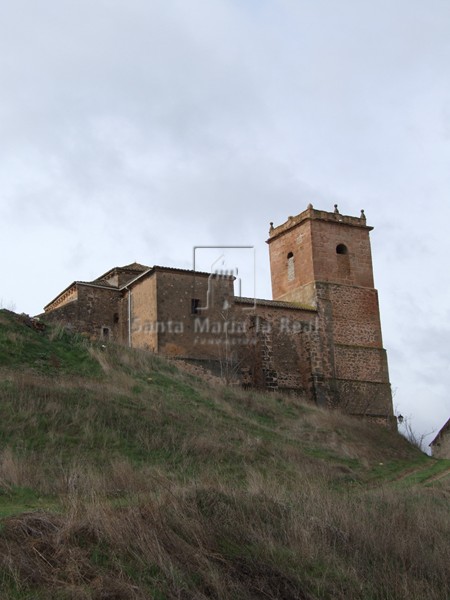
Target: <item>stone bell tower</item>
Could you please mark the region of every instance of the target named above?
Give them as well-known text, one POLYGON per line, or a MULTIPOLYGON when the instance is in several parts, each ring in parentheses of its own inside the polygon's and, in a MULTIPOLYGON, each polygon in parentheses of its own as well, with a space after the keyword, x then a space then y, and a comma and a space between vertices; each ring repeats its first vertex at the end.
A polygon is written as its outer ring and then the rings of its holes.
POLYGON ((277 227, 271 225, 269 243, 273 299, 310 305, 318 310, 317 326, 321 340, 322 381, 329 405, 336 405, 353 414, 363 414, 379 420, 389 420, 393 413, 386 352, 383 348, 377 291, 374 285, 369 233, 374 228, 367 226, 364 211, 357 217, 341 215, 336 204, 333 212, 317 210, 310 204, 306 210, 277 227))

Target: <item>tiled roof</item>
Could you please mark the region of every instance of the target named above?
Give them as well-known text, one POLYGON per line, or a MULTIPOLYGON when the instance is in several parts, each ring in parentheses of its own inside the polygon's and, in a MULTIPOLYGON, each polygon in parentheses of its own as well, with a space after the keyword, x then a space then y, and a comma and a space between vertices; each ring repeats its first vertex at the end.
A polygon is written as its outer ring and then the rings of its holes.
POLYGON ((94 280, 92 282, 98 282, 104 280, 110 276, 119 272, 126 271, 130 271, 140 273, 147 271, 150 267, 135 262, 121 267, 114 267, 110 269, 94 280))
POLYGON ((121 267, 116 267, 117 270, 128 270, 142 272, 147 270, 151 267, 135 262, 132 263, 121 267))
POLYGON ((305 305, 300 303, 279 301, 260 299, 249 298, 243 297, 235 297, 235 303, 240 304, 254 304, 257 306, 264 306, 280 308, 295 309, 300 309, 315 312, 318 310, 310 305, 305 305))
MULTIPOLYGON (((159 271, 178 273, 183 273, 205 277, 211 276, 211 273, 173 267, 157 266, 149 267, 135 262, 121 267, 114 267, 98 278, 92 281, 75 281, 62 292, 44 308, 47 308, 73 285, 81 285, 111 289, 122 291, 139 280, 144 276, 159 271), (120 271, 133 271, 137 274, 125 284, 119 287, 108 282, 106 278, 120 271)), ((240 297, 236 297, 234 301, 238 304, 253 304, 277 308, 300 309, 310 311, 316 311, 314 307, 298 303, 248 298, 240 297)))
POLYGON ((200 271, 195 271, 190 269, 186 269, 175 267, 169 267, 156 265, 152 268, 155 269, 166 271, 189 273, 197 275, 205 275, 210 276, 211 274, 212 273, 200 271))
POLYGON ((90 282, 80 281, 76 281, 75 283, 83 285, 99 287, 103 287, 115 289, 118 289, 117 286, 111 284, 107 281, 103 279, 97 279, 95 280, 90 282))

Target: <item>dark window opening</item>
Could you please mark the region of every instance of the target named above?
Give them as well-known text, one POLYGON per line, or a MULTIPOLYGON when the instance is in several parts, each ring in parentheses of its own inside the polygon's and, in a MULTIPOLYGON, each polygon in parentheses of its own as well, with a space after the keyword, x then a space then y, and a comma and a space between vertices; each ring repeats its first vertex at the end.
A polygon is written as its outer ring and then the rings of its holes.
POLYGON ((287 253, 287 273, 288 281, 293 281, 295 278, 295 273, 294 256, 292 252, 287 253))
POLYGON ((336 248, 336 252, 337 254, 341 254, 343 255, 348 254, 348 248, 343 244, 338 244, 336 248))
POLYGON ((110 331, 108 327, 103 327, 102 330, 102 338, 104 339, 108 339, 109 337, 110 331))
POLYGON ((119 315, 118 313, 114 313, 113 320, 113 321, 116 325, 119 321, 119 315))
POLYGON ((198 299, 191 299, 191 314, 198 314, 200 311, 200 300, 198 299))

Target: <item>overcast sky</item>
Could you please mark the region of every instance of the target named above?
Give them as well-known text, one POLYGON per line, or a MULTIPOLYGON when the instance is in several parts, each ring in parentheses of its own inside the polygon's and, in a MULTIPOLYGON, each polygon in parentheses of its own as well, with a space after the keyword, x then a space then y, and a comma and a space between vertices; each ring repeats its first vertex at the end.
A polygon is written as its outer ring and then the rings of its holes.
POLYGON ((410 418, 418 433, 437 431, 450 415, 450 289, 448 261, 450 245, 450 0, 39 0, 0 1, 0 197, 1 305, 35 315, 73 280, 91 280, 113 266, 134 262, 191 268, 193 245, 252 245, 256 247, 257 296, 271 298, 267 240, 270 220, 277 226, 312 202, 316 208, 331 210, 336 202, 343 214, 358 215, 363 207, 371 226, 376 286, 379 290, 384 340, 387 349, 396 411, 410 418))

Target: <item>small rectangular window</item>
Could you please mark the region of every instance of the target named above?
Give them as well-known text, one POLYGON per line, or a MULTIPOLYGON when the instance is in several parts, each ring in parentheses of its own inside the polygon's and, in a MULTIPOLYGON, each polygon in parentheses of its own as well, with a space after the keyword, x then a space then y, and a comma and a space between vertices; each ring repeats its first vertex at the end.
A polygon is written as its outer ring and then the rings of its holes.
POLYGON ((295 269, 294 256, 292 252, 289 252, 287 256, 287 269, 288 281, 293 281, 295 278, 295 269))
POLYGON ((191 299, 191 314, 198 314, 200 311, 200 300, 198 299, 191 299))

